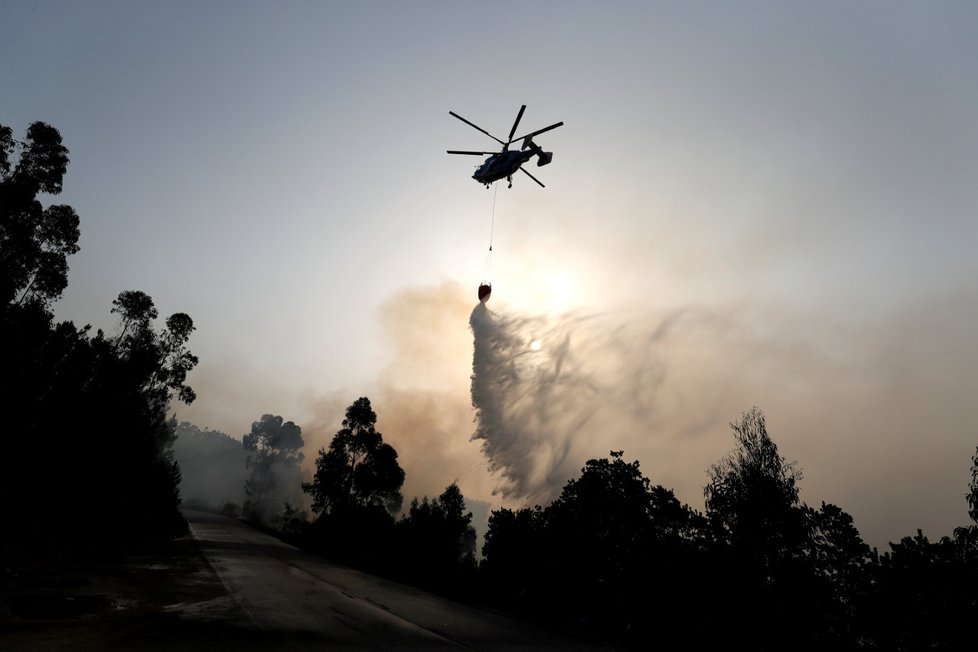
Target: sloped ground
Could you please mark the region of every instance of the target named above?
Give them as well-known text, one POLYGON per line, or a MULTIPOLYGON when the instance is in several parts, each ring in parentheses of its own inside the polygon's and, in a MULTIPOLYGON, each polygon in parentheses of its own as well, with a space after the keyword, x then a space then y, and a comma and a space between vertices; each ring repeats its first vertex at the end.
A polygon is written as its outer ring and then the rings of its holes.
POLYGON ((0 577, 0 650, 42 652, 54 650, 195 650, 232 648, 238 650, 266 649, 260 635, 249 628, 248 620, 225 590, 221 582, 202 556, 196 543, 189 535, 149 548, 122 561, 100 562, 89 565, 50 562, 26 564, 4 569, 0 577))

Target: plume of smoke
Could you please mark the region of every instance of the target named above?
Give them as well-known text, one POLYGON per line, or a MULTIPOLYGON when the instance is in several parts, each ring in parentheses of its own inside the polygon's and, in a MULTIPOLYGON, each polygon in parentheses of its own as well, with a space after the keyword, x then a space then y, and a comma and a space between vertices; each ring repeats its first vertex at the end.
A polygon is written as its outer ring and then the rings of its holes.
MULTIPOLYGON (((493 483, 478 445, 470 440, 473 412, 469 395, 469 380, 471 373, 471 339, 468 333, 468 320, 471 307, 470 292, 457 282, 447 281, 436 285, 404 289, 393 296, 381 307, 380 322, 388 348, 386 365, 374 381, 356 388, 320 394, 303 423, 303 434, 311 451, 328 446, 341 424, 346 407, 359 395, 369 396, 377 414, 377 429, 398 454, 398 460, 407 475, 402 490, 405 508, 413 498, 438 496, 453 482, 457 483, 467 500, 489 499, 493 483)), ((309 454, 305 466, 312 471, 316 455, 309 454)))
POLYGON ((265 487, 261 493, 251 500, 249 508, 252 516, 257 518, 263 523, 277 527, 287 505, 297 512, 307 514, 311 507, 311 498, 301 490, 302 482, 310 482, 312 478, 309 472, 300 468, 296 462, 273 458, 263 469, 265 487))
POLYGON ((178 424, 175 431, 176 439, 173 445, 174 459, 179 463, 181 472, 180 491, 184 506, 202 506, 216 510, 221 508, 227 503, 233 503, 240 507, 244 500, 244 485, 248 477, 247 462, 247 452, 242 446, 241 441, 218 431, 200 428, 189 422, 185 421, 178 424))
MULTIPOLYGON (((471 289, 450 281, 439 285, 399 289, 380 314, 391 362, 367 385, 270 396, 257 382, 258 372, 236 365, 195 368, 193 384, 201 399, 182 409, 184 420, 218 424, 225 433, 247 431, 255 404, 283 405, 281 411, 298 415, 309 452, 329 444, 349 403, 358 396, 369 395, 378 414, 378 428, 396 449, 406 474, 404 497, 436 496, 455 480, 468 500, 488 501, 495 508, 550 500, 590 459, 621 449, 642 463, 642 472, 693 506, 701 507, 708 468, 730 452, 733 442, 728 424, 747 408, 758 405, 766 414, 772 436, 787 459, 797 460, 805 475, 802 497, 807 503, 833 502, 852 514, 866 541, 882 548, 921 527, 928 533, 947 533, 968 519, 964 500, 978 428, 978 405, 971 399, 978 381, 978 355, 972 326, 978 319, 978 294, 971 285, 876 315, 799 308, 759 297, 701 304, 649 300, 645 295, 623 305, 602 304, 604 312, 527 318, 495 300, 499 315, 480 304, 472 309, 471 289)), ((308 454, 303 471, 309 472, 316 456, 308 454)))

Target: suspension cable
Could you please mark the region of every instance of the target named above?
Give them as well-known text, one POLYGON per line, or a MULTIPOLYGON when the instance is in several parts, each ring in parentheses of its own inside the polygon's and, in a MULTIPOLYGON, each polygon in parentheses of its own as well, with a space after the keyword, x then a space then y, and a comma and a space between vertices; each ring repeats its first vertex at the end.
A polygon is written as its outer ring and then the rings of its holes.
POLYGON ((494 220, 496 201, 496 196, 498 192, 498 184, 495 184, 494 187, 490 218, 490 225, 489 244, 484 273, 484 283, 491 284, 489 277, 491 272, 493 248, 494 220))

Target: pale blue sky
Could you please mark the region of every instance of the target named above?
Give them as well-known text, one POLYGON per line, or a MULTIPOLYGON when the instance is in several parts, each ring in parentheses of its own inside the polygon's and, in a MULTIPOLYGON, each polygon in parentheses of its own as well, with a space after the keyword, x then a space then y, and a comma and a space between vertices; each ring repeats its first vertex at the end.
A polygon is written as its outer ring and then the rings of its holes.
POLYGON ((776 443, 804 469, 803 500, 835 502, 854 515, 861 532, 875 546, 917 530, 937 538, 967 519, 963 497, 978 436, 978 354, 974 326, 978 311, 978 4, 963 2, 58 2, 6 0, 0 7, 0 121, 20 134, 36 119, 59 128, 72 158, 61 201, 73 204, 82 218, 81 252, 71 259, 70 286, 57 308, 59 317, 111 329, 110 301, 123 289, 149 292, 163 314, 187 311, 198 326, 190 347, 202 360, 191 381, 201 398, 178 415, 238 437, 265 411, 296 420, 319 446, 334 431, 343 407, 362 394, 374 399, 385 435, 398 439, 413 491, 433 493, 458 476, 467 495, 490 500, 491 483, 471 442, 471 334, 466 323, 478 283, 487 272, 496 288, 490 306, 501 313, 599 312, 631 328, 677 313, 696 316, 647 360, 665 379, 647 422, 629 422, 629 434, 599 433, 577 449, 581 460, 621 447, 656 481, 698 506, 706 469, 733 444, 726 424, 753 404, 765 411, 776 443), (555 154, 552 166, 531 170, 548 188, 519 175, 512 188, 485 189, 469 178, 478 158, 445 155, 445 149, 493 149, 494 142, 448 115, 450 109, 503 138, 521 104, 527 105, 520 132, 566 122, 538 140, 555 154), (415 439, 444 453, 435 470, 409 448, 415 439), (494 256, 491 271, 484 266, 495 197, 494 256), (412 420, 397 415, 437 404, 412 420))

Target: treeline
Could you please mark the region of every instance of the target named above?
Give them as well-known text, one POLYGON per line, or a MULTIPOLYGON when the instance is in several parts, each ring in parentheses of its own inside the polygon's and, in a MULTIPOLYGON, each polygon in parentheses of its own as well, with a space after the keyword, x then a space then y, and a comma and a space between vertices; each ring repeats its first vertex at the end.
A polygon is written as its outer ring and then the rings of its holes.
MULTIPOLYGON (((753 407, 731 425, 736 444, 732 452, 710 468, 703 513, 682 504, 670 490, 641 475, 638 462, 626 462, 621 451, 587 462, 580 477, 568 482, 559 497, 546 507, 493 512, 480 567, 480 588, 495 605, 640 648, 677 641, 694 649, 739 648, 758 650, 931 649, 965 649, 974 642, 973 625, 978 614, 978 529, 974 523, 932 543, 918 531, 881 553, 863 542, 850 515, 834 504, 807 505, 799 500, 800 471, 778 454, 761 411, 753 407)), ((971 519, 977 523, 978 481, 972 480, 968 497, 971 519)), ((978 451, 971 472, 978 479, 978 451)))
POLYGON ((406 474, 398 463, 398 454, 375 428, 377 417, 368 398, 361 397, 348 407, 342 425, 327 448, 319 449, 313 480, 303 485, 303 490, 312 497, 312 510, 316 516, 311 524, 294 533, 293 539, 300 546, 368 570, 457 597, 464 596, 476 576, 476 534, 460 488, 453 482, 438 497, 413 498, 406 512, 402 513, 403 498, 401 492, 406 474))
MULTIPOLYGON (((405 476, 394 450, 375 429, 376 417, 367 397, 353 402, 331 444, 317 453, 315 476, 301 487, 312 499, 313 520, 282 504, 275 524, 262 524, 298 546, 342 562, 456 598, 511 612, 526 618, 633 648, 682 643, 695 649, 745 646, 752 650, 959 649, 973 641, 972 627, 978 614, 978 449, 972 461, 972 479, 966 495, 971 524, 933 542, 918 531, 880 552, 864 543, 850 515, 838 506, 824 502, 816 507, 800 501, 801 470, 780 455, 759 409, 751 408, 732 424, 733 451, 708 469, 703 512, 682 503, 669 488, 653 484, 621 450, 588 462, 550 505, 492 511, 480 558, 475 555, 476 536, 459 487, 453 483, 439 497, 415 499, 403 512, 401 490, 405 476)), ((299 442, 298 427, 288 441, 299 442)))
POLYGON ((117 332, 111 335, 67 322, 56 323, 50 306, 67 287, 68 257, 78 251, 79 217, 69 205, 41 205, 40 196, 60 193, 69 158, 57 129, 37 121, 28 128, 24 141, 15 139, 11 128, 0 125, 0 373, 0 410, 5 420, 5 447, 0 459, 0 500, 6 515, 0 552, 5 562, 24 555, 108 553, 151 538, 170 536, 186 527, 178 509, 179 470, 169 451, 174 424, 166 419, 171 399, 192 402, 195 393, 184 381, 198 360, 185 347, 195 325, 187 314, 177 313, 166 319, 162 330, 155 327, 158 312, 150 296, 138 291, 122 291, 109 311, 119 316, 117 332))
POLYGON ((398 454, 376 429, 376 415, 368 398, 361 397, 348 407, 341 427, 327 448, 319 450, 313 475, 304 478, 300 465, 304 458, 301 427, 278 415, 264 414, 239 441, 217 431, 202 430, 187 422, 179 423, 174 451, 183 471, 183 496, 193 495, 186 506, 213 510, 244 519, 302 547, 355 566, 459 597, 466 596, 476 575, 476 534, 460 488, 453 482, 439 496, 414 498, 406 511, 402 511, 405 474, 398 461, 398 454), (243 480, 237 490, 226 482, 227 477, 243 480), (227 499, 236 493, 244 498, 240 504, 227 499), (311 520, 307 508, 315 515, 311 520))

